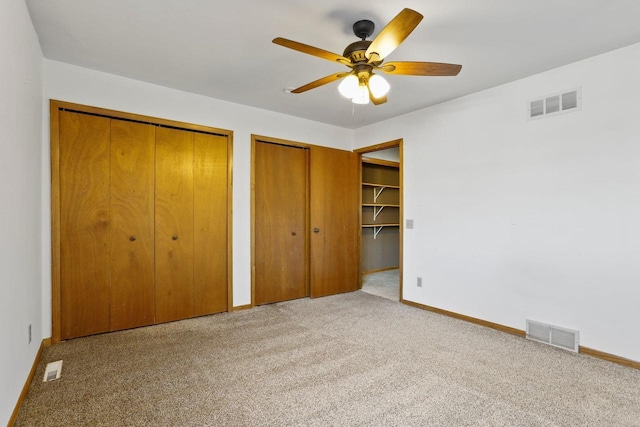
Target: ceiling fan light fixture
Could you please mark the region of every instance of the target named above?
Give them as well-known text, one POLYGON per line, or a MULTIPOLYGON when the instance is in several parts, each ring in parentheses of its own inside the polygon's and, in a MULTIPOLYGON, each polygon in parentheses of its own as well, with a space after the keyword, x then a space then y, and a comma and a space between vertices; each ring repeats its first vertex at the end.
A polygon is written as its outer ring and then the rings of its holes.
POLYGON ((342 81, 338 87, 340 94, 347 98, 351 99, 357 95, 359 85, 359 81, 357 77, 353 74, 348 76, 342 81))
POLYGON ((361 40, 349 44, 344 50, 342 55, 280 37, 273 38, 273 43, 299 52, 344 65, 351 69, 347 72, 334 73, 292 90, 291 93, 301 93, 343 79, 339 86, 339 92, 345 97, 351 99, 353 103, 366 104, 370 101, 376 106, 387 102, 386 94, 390 89, 389 83, 382 77, 373 73, 374 70, 382 73, 413 76, 457 76, 461 69, 462 65, 431 62, 399 61, 383 63, 387 56, 395 50, 412 32, 423 19, 423 15, 409 8, 405 8, 391 20, 372 41, 366 39, 374 33, 374 23, 368 20, 360 20, 353 25, 354 34, 361 40))
POLYGON ((366 85, 358 85, 356 94, 352 98, 352 102, 356 104, 368 104, 369 102, 369 90, 366 85))
POLYGON ((388 82, 380 75, 374 74, 369 79, 369 88, 374 98, 380 98, 384 96, 389 92, 390 86, 388 82))

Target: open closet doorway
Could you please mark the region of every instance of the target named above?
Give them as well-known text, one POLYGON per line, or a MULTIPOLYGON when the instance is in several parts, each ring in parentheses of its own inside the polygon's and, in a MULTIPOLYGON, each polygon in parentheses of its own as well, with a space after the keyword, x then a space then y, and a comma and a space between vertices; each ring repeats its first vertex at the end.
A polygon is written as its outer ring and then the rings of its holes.
POLYGON ((368 293, 397 301, 402 301, 402 246, 403 237, 402 146, 403 141, 399 139, 355 150, 360 155, 361 173, 361 269, 361 290, 368 293))

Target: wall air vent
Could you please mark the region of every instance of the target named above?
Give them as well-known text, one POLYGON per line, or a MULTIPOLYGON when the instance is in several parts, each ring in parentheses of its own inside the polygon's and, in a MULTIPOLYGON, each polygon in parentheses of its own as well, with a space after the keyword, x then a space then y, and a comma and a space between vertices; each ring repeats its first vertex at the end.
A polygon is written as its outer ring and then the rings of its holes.
POLYGON ((568 112, 577 111, 581 110, 581 88, 577 88, 572 90, 560 93, 548 95, 544 97, 529 101, 528 106, 528 119, 530 120, 568 112))
POLYGON ((529 339, 557 347, 575 352, 579 352, 579 331, 560 327, 526 319, 526 337, 529 339))

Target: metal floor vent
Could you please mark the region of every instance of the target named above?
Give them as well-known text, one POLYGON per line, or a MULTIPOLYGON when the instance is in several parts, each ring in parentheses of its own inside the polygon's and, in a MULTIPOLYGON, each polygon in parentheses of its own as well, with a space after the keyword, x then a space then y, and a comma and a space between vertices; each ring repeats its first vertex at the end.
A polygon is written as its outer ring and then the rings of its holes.
POLYGON ((569 329, 534 321, 527 319, 526 322, 526 337, 529 339, 571 351, 575 352, 579 352, 579 331, 569 329))
POLYGON ((577 88, 572 90, 560 93, 550 95, 537 99, 529 101, 528 106, 528 118, 529 120, 542 118, 562 113, 581 110, 581 88, 577 88))
POLYGON ((47 382, 59 379, 61 376, 62 365, 63 361, 59 359, 59 361, 52 362, 47 364, 44 375, 43 382, 47 382))

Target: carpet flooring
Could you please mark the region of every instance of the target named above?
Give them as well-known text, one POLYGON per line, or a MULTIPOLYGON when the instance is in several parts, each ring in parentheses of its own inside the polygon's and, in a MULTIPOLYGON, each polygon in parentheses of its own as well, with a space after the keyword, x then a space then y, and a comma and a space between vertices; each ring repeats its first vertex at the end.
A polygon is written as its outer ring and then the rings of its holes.
POLYGON ((399 269, 393 269, 364 275, 363 280, 362 291, 370 294, 379 296, 396 301, 399 301, 399 269))
POLYGON ((325 298, 297 300, 144 328, 71 340, 45 349, 27 397, 18 416, 16 426, 640 426, 640 371, 550 347, 483 327, 421 310, 359 291, 325 298), (62 379, 46 383, 41 382, 46 362, 64 359, 62 379))

